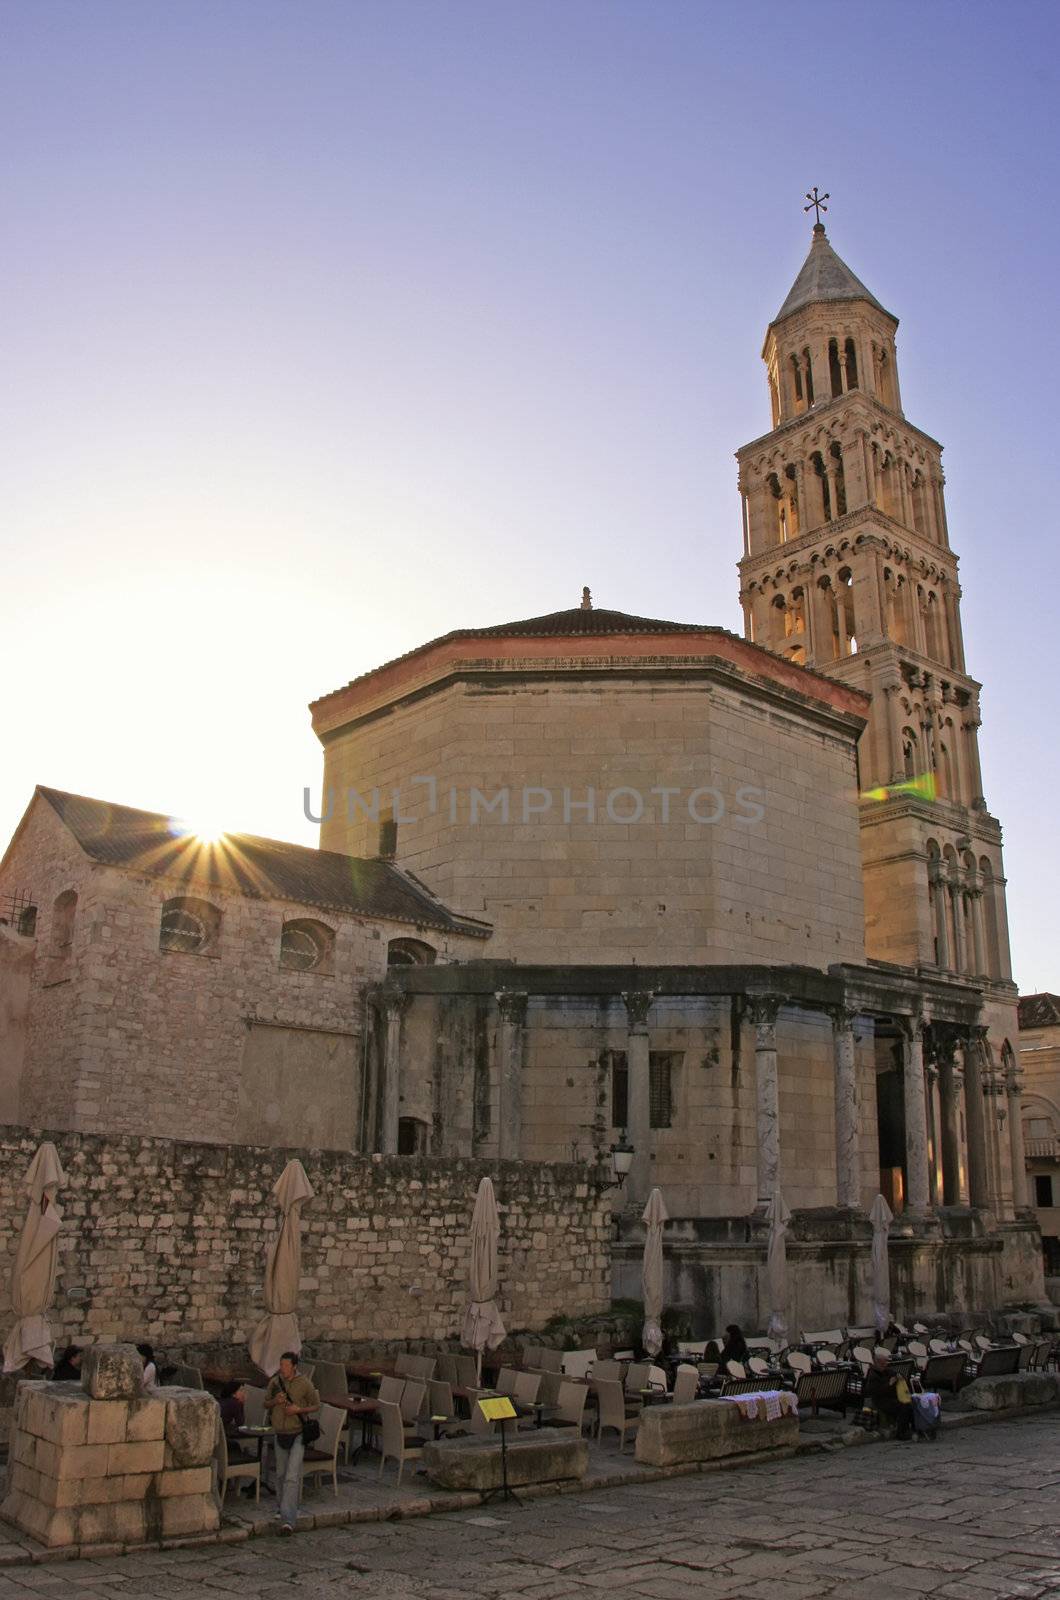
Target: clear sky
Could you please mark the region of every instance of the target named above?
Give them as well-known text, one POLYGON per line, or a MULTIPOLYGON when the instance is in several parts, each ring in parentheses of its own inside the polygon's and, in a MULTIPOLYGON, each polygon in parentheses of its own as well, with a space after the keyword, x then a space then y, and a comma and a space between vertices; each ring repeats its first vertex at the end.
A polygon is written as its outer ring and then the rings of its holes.
POLYGON ((36 782, 311 843, 301 792, 321 771, 305 703, 432 635, 575 605, 586 582, 600 605, 741 629, 736 564, 742 546, 733 450, 770 425, 760 343, 809 247, 801 197, 815 183, 830 191, 829 234, 837 250, 900 321, 899 357, 906 414, 945 444, 951 538, 961 558, 968 668, 983 681, 986 798, 1004 825, 1016 977, 1025 990, 1060 987, 1056 939, 1057 643, 1058 146, 1059 7, 1050 3, 641 0, 91 0, 0 0, 1 281, 0 502, 3 566, 0 839, 9 836, 36 782))

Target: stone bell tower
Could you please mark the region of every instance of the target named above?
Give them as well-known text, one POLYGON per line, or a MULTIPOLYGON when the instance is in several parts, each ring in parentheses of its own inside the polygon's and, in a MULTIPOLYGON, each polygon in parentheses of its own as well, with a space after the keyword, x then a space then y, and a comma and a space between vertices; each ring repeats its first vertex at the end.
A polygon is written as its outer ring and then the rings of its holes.
POLYGON ((746 637, 794 661, 872 694, 871 715, 858 747, 867 954, 875 958, 981 984, 996 1060, 1015 1026, 999 824, 984 800, 978 746, 980 684, 966 672, 961 626, 958 563, 948 538, 940 444, 906 419, 902 406, 895 339, 898 323, 834 251, 818 219, 808 256, 766 335, 763 351, 772 409, 772 430, 737 451, 744 520, 744 553, 740 568, 746 637))

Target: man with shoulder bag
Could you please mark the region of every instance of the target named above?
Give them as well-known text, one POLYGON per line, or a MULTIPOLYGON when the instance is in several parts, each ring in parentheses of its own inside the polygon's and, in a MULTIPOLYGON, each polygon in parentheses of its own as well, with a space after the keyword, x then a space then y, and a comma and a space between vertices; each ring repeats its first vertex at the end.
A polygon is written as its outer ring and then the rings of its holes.
POLYGON ((266 1392, 265 1403, 269 1410, 271 1424, 276 1434, 276 1491, 279 1503, 280 1534, 292 1535, 297 1522, 302 1467, 306 1445, 319 1437, 320 1429, 314 1415, 320 1409, 320 1397, 311 1382, 297 1373, 298 1353, 289 1351, 281 1356, 278 1373, 271 1379, 266 1392))

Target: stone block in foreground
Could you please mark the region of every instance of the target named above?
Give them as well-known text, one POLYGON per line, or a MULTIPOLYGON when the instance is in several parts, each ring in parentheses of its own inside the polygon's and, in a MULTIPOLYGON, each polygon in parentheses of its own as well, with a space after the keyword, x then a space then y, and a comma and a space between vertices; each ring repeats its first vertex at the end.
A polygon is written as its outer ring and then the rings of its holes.
MULTIPOLYGON (((97 1399, 88 1393, 77 1383, 22 1382, 16 1391, 6 1490, 0 1515, 47 1547, 120 1543, 129 1545, 217 1531, 220 1523, 219 1505, 213 1486, 212 1460, 218 1422, 216 1402, 202 1391, 168 1388, 130 1397, 97 1399)), ((127 1368, 104 1363, 99 1370, 107 1375, 101 1386, 109 1392, 126 1381, 127 1368)))
POLYGON ((660 1467, 707 1461, 796 1445, 798 1441, 798 1418, 794 1415, 785 1415, 773 1420, 747 1420, 736 1406, 724 1401, 706 1400, 683 1405, 655 1405, 644 1408, 636 1438, 635 1458, 641 1464, 660 1467))
MULTIPOLYGON (((577 1430, 545 1428, 510 1438, 507 1445, 508 1483, 513 1488, 538 1483, 581 1479, 587 1471, 589 1458, 588 1445, 577 1430)), ((490 1436, 440 1440, 424 1445, 423 1460, 428 1478, 439 1487, 455 1490, 489 1491, 503 1484, 500 1441, 490 1436)))
POLYGON ((1060 1403, 1060 1375, 1054 1373, 1032 1372, 1019 1372, 998 1376, 979 1378, 962 1388, 956 1397, 943 1396, 943 1411, 999 1410, 1019 1407, 1046 1406, 1060 1403))

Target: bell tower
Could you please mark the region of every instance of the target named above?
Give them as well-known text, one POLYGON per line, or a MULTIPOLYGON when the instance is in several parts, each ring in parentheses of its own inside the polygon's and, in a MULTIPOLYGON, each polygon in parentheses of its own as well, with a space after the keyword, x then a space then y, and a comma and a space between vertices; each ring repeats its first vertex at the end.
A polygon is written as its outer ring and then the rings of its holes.
POLYGON ((1013 1002, 1000 830, 984 799, 978 748, 980 684, 967 673, 961 629, 958 563, 948 537, 940 443, 905 418, 895 340, 898 323, 835 252, 819 219, 807 258, 766 334, 762 354, 768 377, 773 428, 738 451, 745 551, 739 565, 746 636, 786 658, 870 693, 872 714, 859 743, 861 831, 866 913, 866 948, 870 957, 983 984, 1005 1032, 1013 1002))

